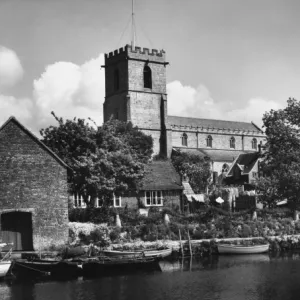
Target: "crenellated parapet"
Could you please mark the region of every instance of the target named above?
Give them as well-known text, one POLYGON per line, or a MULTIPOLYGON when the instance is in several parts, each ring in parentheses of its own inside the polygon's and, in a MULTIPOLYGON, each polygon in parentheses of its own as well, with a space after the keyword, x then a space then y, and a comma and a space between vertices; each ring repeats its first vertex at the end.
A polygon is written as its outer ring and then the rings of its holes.
POLYGON ((132 47, 131 45, 127 45, 124 47, 122 47, 106 54, 105 55, 105 61, 108 62, 116 61, 120 59, 120 58, 124 58, 124 56, 130 59, 131 58, 132 59, 143 60, 151 62, 151 61, 164 63, 165 61, 165 51, 163 50, 152 49, 139 47, 132 47))

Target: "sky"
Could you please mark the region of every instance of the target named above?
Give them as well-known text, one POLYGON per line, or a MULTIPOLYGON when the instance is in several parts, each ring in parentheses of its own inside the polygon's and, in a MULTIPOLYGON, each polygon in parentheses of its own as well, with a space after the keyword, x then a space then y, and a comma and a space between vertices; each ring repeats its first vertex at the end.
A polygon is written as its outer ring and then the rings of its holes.
MULTIPOLYGON (((220 119, 236 121, 252 121, 261 126, 263 114, 268 110, 284 108, 289 97, 300 99, 300 19, 298 15, 300 8, 300 0, 159 0, 135 0, 135 17, 137 46, 165 50, 168 63, 167 71, 168 115, 220 119)), ((33 132, 38 133, 40 129, 57 124, 50 111, 65 119, 82 118, 91 118, 99 125, 103 123, 104 81, 104 70, 100 68, 104 61, 104 54, 130 43, 131 33, 131 0, 0 0, 0 125, 13 115, 33 132)))

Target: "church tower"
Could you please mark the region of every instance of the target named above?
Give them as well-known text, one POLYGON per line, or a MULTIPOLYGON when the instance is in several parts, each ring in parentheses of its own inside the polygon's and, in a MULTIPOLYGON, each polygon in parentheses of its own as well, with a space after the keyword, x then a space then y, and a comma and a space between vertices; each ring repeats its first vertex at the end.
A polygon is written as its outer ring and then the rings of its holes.
POLYGON ((143 48, 128 45, 105 55, 105 91, 104 114, 104 123, 112 117, 127 122, 131 121, 134 126, 136 126, 145 133, 153 137, 154 145, 154 154, 160 154, 164 156, 170 157, 171 153, 171 132, 168 127, 167 116, 166 72, 166 67, 165 52, 153 49, 143 48))

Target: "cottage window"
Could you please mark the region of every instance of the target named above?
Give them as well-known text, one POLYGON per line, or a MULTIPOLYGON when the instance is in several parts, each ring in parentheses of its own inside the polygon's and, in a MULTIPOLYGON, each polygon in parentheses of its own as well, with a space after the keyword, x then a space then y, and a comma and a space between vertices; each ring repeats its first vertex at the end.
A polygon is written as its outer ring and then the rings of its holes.
POLYGON ((258 139, 254 138, 252 140, 252 149, 258 150, 257 149, 257 140, 258 139))
POLYGON ((117 196, 113 195, 113 206, 116 207, 121 207, 121 196, 117 196))
POLYGON ((152 89, 152 72, 149 66, 146 65, 144 68, 143 72, 144 80, 144 88, 147 88, 152 89))
POLYGON ((222 169, 222 173, 227 173, 229 170, 229 168, 228 164, 223 164, 222 169))
POLYGON ((187 146, 188 144, 188 140, 187 142, 188 137, 186 133, 183 133, 182 138, 182 146, 187 146))
POLYGON ((116 69, 114 71, 114 91, 120 90, 119 89, 119 81, 120 83, 119 76, 119 71, 120 70, 116 69))
POLYGON ((145 206, 162 206, 163 204, 163 195, 162 191, 146 191, 145 194, 145 206))
POLYGON ((206 138, 207 147, 213 148, 212 147, 212 140, 213 140, 211 135, 208 135, 207 140, 206 138))
POLYGON ((232 137, 230 139, 230 148, 236 149, 235 148, 235 139, 236 138, 232 137))
POLYGON ((74 207, 79 208, 86 208, 86 204, 82 196, 78 194, 74 194, 73 197, 74 203, 74 207))

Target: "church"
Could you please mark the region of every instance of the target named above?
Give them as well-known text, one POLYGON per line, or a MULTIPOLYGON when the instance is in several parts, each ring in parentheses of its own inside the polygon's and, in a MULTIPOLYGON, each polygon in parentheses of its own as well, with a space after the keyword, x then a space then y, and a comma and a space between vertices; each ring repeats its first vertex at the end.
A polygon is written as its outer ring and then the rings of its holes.
POLYGON ((167 107, 166 72, 168 63, 164 51, 137 47, 130 44, 105 55, 105 80, 104 122, 112 117, 124 121, 130 121, 145 133, 153 136, 154 146, 154 154, 171 157, 172 151, 181 151, 195 153, 200 156, 209 156, 212 162, 212 171, 215 176, 228 171, 236 158, 241 154, 257 152, 264 139, 264 132, 254 123, 185 117, 168 115, 167 107))

